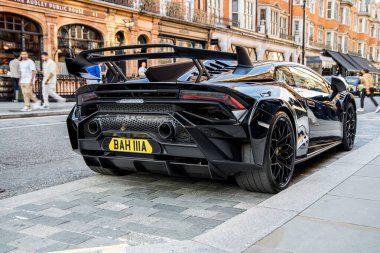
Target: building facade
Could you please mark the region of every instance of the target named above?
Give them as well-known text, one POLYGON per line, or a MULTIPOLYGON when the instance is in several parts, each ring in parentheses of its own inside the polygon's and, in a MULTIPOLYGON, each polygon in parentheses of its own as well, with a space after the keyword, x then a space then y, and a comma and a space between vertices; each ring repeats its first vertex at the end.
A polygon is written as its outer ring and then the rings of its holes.
MULTIPOLYGON (((220 50, 233 52, 236 46, 246 46, 253 61, 273 60, 301 62, 301 49, 303 30, 303 0, 103 0, 2 0, 0 4, 0 59, 13 58, 12 53, 23 50, 29 51, 32 58, 38 62, 41 51, 48 51, 58 63, 59 72, 62 77, 61 84, 65 86, 75 81, 68 79, 64 59, 71 51, 77 53, 83 50, 107 46, 153 43, 165 43, 182 46, 220 50)), ((318 57, 325 52, 328 57, 335 53, 364 57, 376 66, 380 66, 380 9, 375 0, 306 0, 306 20, 305 25, 306 57, 318 57)), ((120 66, 130 78, 136 77, 141 61, 132 61, 120 66)), ((343 74, 358 66, 338 66, 338 70, 343 74)), ((169 62, 151 60, 147 65, 169 62)))

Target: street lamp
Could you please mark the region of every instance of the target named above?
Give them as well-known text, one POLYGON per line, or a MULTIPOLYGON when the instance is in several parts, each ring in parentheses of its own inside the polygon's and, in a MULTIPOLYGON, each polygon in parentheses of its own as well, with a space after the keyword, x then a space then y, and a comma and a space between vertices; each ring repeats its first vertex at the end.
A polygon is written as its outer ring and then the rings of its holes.
POLYGON ((304 66, 305 62, 305 48, 306 32, 306 0, 303 0, 303 7, 302 5, 303 11, 303 26, 302 43, 302 63, 304 66))

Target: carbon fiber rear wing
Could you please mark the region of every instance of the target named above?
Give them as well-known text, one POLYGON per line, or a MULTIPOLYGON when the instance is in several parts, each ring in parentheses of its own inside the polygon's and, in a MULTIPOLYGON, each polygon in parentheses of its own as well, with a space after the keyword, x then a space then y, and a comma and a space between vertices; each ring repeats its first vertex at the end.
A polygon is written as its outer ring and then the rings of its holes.
POLYGON ((252 65, 247 52, 245 48, 240 47, 236 47, 236 53, 231 53, 200 49, 182 47, 166 44, 144 44, 140 45, 129 45, 103 48, 88 50, 80 52, 76 57, 72 57, 66 58, 66 63, 69 73, 78 76, 84 77, 88 75, 86 68, 103 63, 106 64, 111 72, 118 77, 117 80, 122 79, 127 80, 127 79, 115 62, 134 60, 163 59, 169 59, 184 58, 193 60, 194 65, 198 70, 199 76, 204 75, 210 78, 208 73, 202 62, 204 60, 227 61, 238 61, 238 67, 251 67, 252 65), (107 55, 103 53, 112 53, 117 52, 119 54, 107 55), (125 50, 132 50, 132 53, 125 52, 125 50), (140 52, 136 52, 135 50, 140 50, 140 52))

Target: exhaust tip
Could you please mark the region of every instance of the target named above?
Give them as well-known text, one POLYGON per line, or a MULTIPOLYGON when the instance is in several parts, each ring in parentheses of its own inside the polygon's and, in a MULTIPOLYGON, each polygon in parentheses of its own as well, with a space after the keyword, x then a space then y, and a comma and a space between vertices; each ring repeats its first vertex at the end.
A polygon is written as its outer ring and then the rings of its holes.
POLYGON ((88 126, 88 130, 90 134, 95 135, 98 133, 99 133, 100 129, 100 124, 98 120, 93 120, 89 122, 88 126))
POLYGON ((174 137, 176 133, 176 129, 172 122, 163 122, 158 126, 158 130, 159 136, 163 139, 170 139, 174 137))

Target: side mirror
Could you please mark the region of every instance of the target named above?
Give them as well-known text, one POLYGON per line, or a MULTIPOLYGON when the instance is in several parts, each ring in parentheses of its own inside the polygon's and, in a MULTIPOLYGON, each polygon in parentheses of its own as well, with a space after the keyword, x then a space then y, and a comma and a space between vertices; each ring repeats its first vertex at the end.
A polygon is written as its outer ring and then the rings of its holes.
POLYGON ((334 77, 335 76, 331 77, 331 82, 332 92, 329 97, 330 102, 331 101, 334 100, 334 99, 338 94, 342 92, 347 91, 347 88, 343 80, 340 79, 342 78, 334 77))
POLYGON ((338 93, 346 91, 347 89, 346 85, 342 79, 334 76, 332 77, 331 78, 331 85, 334 93, 338 93))

